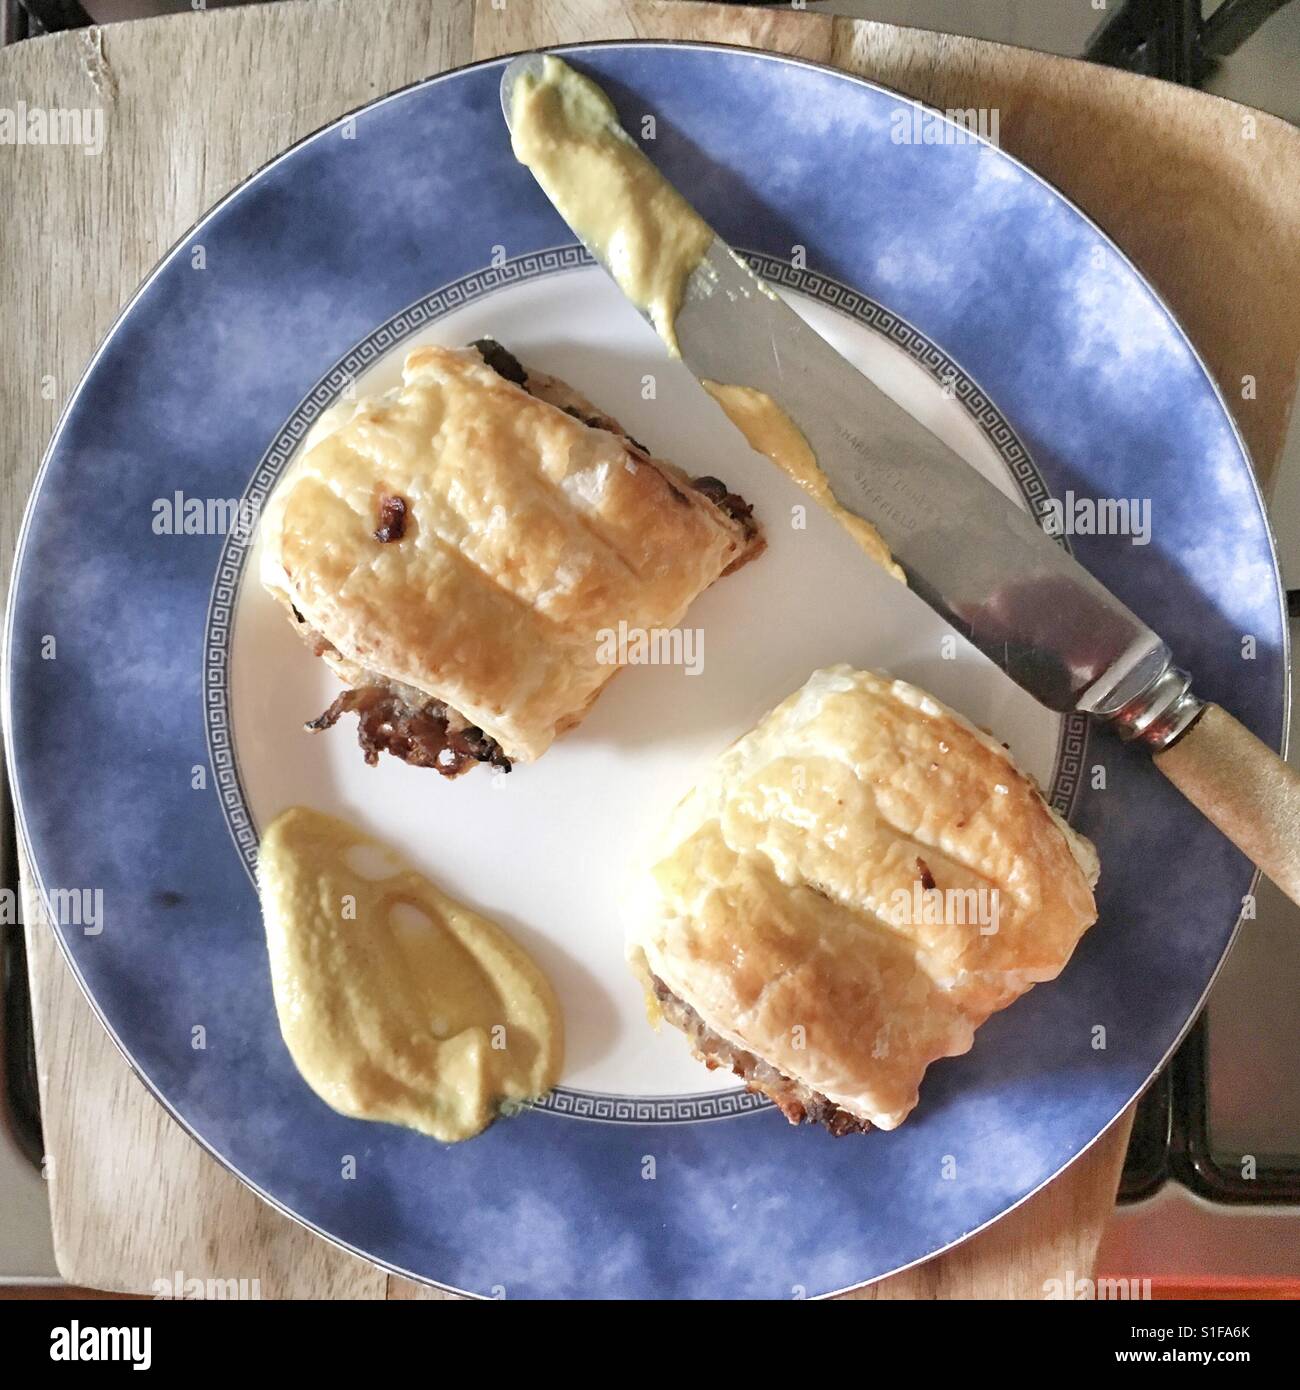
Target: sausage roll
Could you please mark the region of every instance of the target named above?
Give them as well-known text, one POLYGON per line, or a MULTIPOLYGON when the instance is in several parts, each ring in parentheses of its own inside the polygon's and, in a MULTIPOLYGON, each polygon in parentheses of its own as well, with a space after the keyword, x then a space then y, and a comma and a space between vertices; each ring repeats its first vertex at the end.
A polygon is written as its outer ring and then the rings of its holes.
POLYGON ((541 756, 556 736, 578 723, 617 667, 602 636, 620 625, 648 630, 675 626, 701 590, 757 553, 764 543, 747 506, 714 477, 695 478, 652 456, 616 422, 557 379, 527 370, 497 343, 487 339, 464 350, 422 346, 406 356, 401 386, 381 397, 358 403, 351 416, 299 458, 271 497, 262 524, 262 582, 282 603, 293 625, 349 687, 308 728, 327 729, 348 711, 359 715, 358 738, 369 763, 382 751, 453 777, 478 761, 502 768, 541 756))
POLYGON ((842 666, 821 670, 726 752, 674 811, 632 929, 630 956, 647 989, 651 1012, 682 1028, 705 1065, 730 1067, 754 1090, 770 1095, 791 1122, 817 1121, 836 1134, 896 1127, 917 1103, 919 1085, 930 1061, 968 1051, 978 1025, 1036 984, 1056 977, 1096 914, 1092 889, 1099 873, 1095 850, 1054 812, 1002 745, 914 686, 842 666))

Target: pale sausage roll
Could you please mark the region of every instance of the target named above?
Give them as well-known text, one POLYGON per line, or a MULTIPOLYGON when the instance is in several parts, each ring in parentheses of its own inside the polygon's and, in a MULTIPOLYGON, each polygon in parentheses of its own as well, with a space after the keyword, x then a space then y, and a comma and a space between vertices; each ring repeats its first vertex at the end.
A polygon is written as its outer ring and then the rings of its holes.
POLYGON ((656 1011, 687 1032, 695 1051, 709 1066, 730 1066, 751 1088, 771 1096, 794 1124, 810 1119, 837 1133, 898 1126, 914 1106, 928 1064, 969 1050, 977 1026, 1038 982, 1055 979, 1096 914, 1092 889, 1099 873, 1095 849, 1056 814, 1002 745, 914 686, 841 666, 820 671, 724 753, 673 813, 633 922, 631 955, 656 1011))

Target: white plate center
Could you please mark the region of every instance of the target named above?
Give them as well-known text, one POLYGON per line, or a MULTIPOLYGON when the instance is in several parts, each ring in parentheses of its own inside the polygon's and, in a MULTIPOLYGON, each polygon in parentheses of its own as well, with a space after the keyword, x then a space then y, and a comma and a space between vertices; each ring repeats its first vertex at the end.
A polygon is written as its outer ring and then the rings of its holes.
MULTIPOLYGON (((624 964, 624 915, 645 843, 709 760, 820 666, 842 661, 914 680, 1011 745, 1022 765, 1048 787, 1054 768, 1061 721, 1016 687, 902 586, 872 565, 832 520, 747 445, 681 364, 667 359, 658 340, 599 270, 586 268, 512 284, 449 313, 381 359, 356 383, 361 395, 396 385, 404 353, 424 341, 458 345, 493 335, 526 362, 569 381, 655 452, 695 475, 716 474, 752 502, 770 543, 763 557, 702 595, 686 617, 699 670, 645 665, 620 672, 579 728, 560 739, 541 761, 503 776, 478 767, 453 783, 385 756, 374 770, 363 763, 350 716, 328 733, 310 736, 301 727, 337 694, 337 681, 294 635, 257 580, 257 554, 249 557, 234 620, 230 678, 231 727, 248 809, 259 830, 288 805, 302 803, 349 819, 395 847, 450 894, 501 922, 532 953, 557 987, 568 1032, 563 1087, 621 1097, 696 1095, 726 1089, 726 1080, 692 1060, 680 1033, 648 1028, 640 989, 624 964)), ((905 352, 863 325, 807 297, 782 292, 848 358, 1012 497, 1019 497, 1005 464, 971 417, 905 352)))

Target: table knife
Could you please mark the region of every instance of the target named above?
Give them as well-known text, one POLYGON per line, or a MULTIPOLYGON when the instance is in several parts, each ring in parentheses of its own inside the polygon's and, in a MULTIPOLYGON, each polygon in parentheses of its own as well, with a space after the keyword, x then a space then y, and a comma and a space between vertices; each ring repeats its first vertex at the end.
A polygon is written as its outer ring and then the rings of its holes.
MULTIPOLYGON (((1158 770, 1290 897, 1300 904, 1300 774, 1220 706, 1198 699, 1165 642, 1101 584, 1026 512, 850 364, 758 277, 722 239, 716 236, 688 280, 674 329, 682 360, 698 379, 752 388, 769 395, 805 436, 840 505, 874 525, 916 594, 1041 703, 1058 712, 1078 711, 1149 751, 1158 770)), ((514 58, 503 74, 500 97, 509 122, 516 78, 541 71, 542 54, 514 58)))

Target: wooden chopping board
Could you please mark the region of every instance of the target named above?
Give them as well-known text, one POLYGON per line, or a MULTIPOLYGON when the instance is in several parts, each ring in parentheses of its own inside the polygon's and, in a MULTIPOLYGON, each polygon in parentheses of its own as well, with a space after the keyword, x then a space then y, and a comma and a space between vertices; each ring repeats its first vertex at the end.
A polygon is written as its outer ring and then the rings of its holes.
MULTIPOLYGON (((1224 389, 1265 481, 1271 477, 1285 433, 1300 353, 1300 191, 1283 173, 1296 167, 1300 136, 1286 124, 1210 97, 1100 68, 991 44, 860 21, 667 0, 534 0, 497 7, 492 0, 322 0, 147 21, 29 41, 0 52, 0 89, 32 105, 105 107, 106 152, 92 160, 76 149, 3 148, 0 243, 28 248, 0 264, 0 335, 29 369, 0 378, 0 410, 7 422, 0 479, 0 528, 11 555, 26 495, 59 411, 123 301, 172 242, 215 200, 285 146, 350 109, 419 78, 468 61, 553 43, 627 37, 707 39, 785 51, 863 74, 940 107, 998 107, 1003 144, 1075 199, 1134 257, 1175 309, 1224 389)), ((258 1279, 263 1297, 446 1298, 333 1248, 260 1201, 189 1139, 135 1079, 80 995, 37 904, 27 895, 27 931, 56 1252, 69 1282, 103 1290, 148 1292, 159 1278, 258 1279)), ((1045 1281, 1089 1272, 1113 1198, 1130 1122, 1126 1116, 1060 1178, 987 1231, 928 1264, 845 1297, 1042 1297, 1045 1281)))

